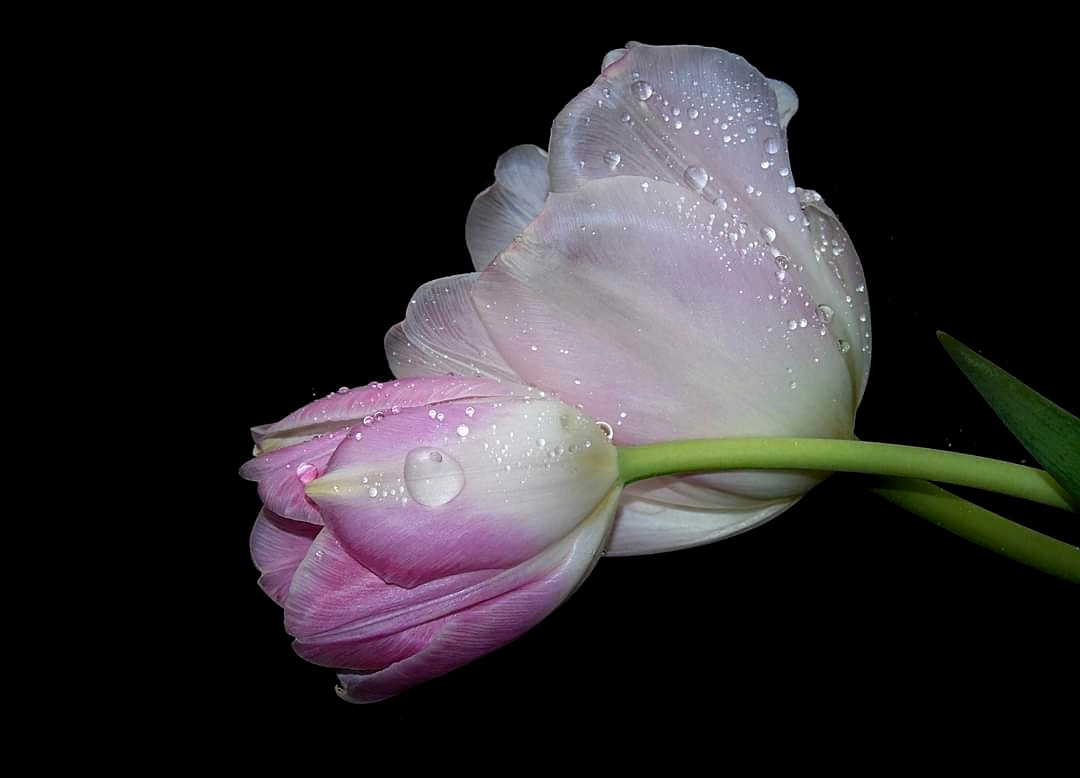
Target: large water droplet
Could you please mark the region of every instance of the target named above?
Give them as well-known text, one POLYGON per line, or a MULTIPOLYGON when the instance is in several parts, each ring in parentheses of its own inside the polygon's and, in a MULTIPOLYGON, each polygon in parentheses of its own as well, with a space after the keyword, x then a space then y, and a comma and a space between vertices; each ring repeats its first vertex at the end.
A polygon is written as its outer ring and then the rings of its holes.
POLYGON ((690 108, 687 112, 688 118, 693 119, 697 119, 699 116, 699 111, 695 108, 690 108))
POLYGON ((614 171, 618 166, 621 161, 621 154, 614 151, 608 151, 604 153, 603 158, 610 170, 614 171))
POLYGON ((778 138, 774 137, 770 137, 764 142, 764 147, 767 154, 774 155, 780 151, 780 142, 778 138))
POLYGON ((822 321, 827 324, 830 323, 833 317, 834 313, 833 309, 828 305, 824 304, 819 304, 817 308, 818 313, 822 321))
POLYGON ((318 471, 315 466, 307 462, 303 462, 296 467, 296 475, 300 482, 306 484, 314 480, 318 477, 318 471))
POLYGON ((700 167, 696 166, 691 166, 686 171, 684 175, 684 179, 689 186, 696 191, 700 192, 704 189, 708 182, 709 177, 707 171, 700 167))
POLYGON ((435 507, 445 505, 455 498, 464 487, 465 479, 461 465, 447 453, 431 447, 414 448, 406 454, 404 466, 405 489, 416 502, 427 507, 435 507))
POLYGON ((652 85, 645 81, 640 80, 632 83, 631 90, 635 97, 642 101, 648 101, 652 96, 654 91, 652 85))
POLYGON ((770 226, 766 226, 761 229, 760 233, 762 237, 766 242, 771 243, 775 240, 776 236, 776 230, 770 226))

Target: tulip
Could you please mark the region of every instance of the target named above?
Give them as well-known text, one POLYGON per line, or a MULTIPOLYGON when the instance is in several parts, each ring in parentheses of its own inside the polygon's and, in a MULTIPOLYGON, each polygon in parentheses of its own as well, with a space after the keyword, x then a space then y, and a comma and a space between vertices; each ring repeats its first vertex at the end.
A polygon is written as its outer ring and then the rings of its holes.
POLYGON ((286 630, 295 637, 294 649, 308 661, 342 670, 340 696, 354 702, 376 701, 449 671, 516 638, 557 607, 589 573, 609 537, 620 489, 615 451, 602 428, 576 410, 541 392, 490 379, 418 378, 341 391, 305 406, 276 424, 255 428, 256 455, 240 472, 257 483, 264 505, 251 534, 251 551, 264 591, 284 608, 286 630))
MULTIPOLYGON (((788 157, 786 129, 798 102, 789 86, 766 78, 742 58, 724 51, 690 46, 658 47, 631 44, 606 56, 601 75, 554 120, 548 152, 520 145, 499 158, 493 186, 478 196, 467 218, 466 237, 476 271, 431 282, 418 289, 403 321, 386 334, 387 357, 397 377, 435 375, 478 376, 539 386, 612 426, 617 444, 649 443, 681 438, 760 437, 852 438, 855 412, 864 391, 870 360, 869 312, 862 269, 847 234, 818 194, 795 187, 788 157)), ((659 478, 632 485, 624 492, 608 554, 652 553, 710 542, 756 525, 787 509, 827 474, 805 471, 739 472, 659 478)))

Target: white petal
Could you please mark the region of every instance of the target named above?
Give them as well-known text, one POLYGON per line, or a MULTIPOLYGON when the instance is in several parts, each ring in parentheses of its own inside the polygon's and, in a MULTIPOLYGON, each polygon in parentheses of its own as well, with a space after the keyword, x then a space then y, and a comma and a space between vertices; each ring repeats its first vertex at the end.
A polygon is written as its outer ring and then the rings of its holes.
POLYGON ((786 128, 794 115, 797 111, 799 105, 797 96, 794 90, 789 85, 782 81, 774 79, 766 79, 775 94, 776 98, 781 127, 786 128))
POLYGON ((476 270, 481 270, 521 232, 541 210, 549 190, 547 152, 533 145, 518 145, 499 157, 495 170, 496 182, 475 198, 466 220, 466 242, 476 270))
POLYGON ((644 499, 624 497, 617 516, 614 530, 606 552, 610 556, 621 556, 659 553, 711 543, 749 529, 781 513, 795 503, 795 499, 741 510, 712 510, 684 508, 644 499))
POLYGON ((472 273, 435 280, 420 287, 414 295, 407 309, 405 321, 393 327, 387 334, 384 345, 391 370, 399 378, 421 376, 462 375, 516 381, 514 372, 499 355, 468 294, 477 274, 472 273))
POLYGON ((845 230, 833 212, 816 192, 800 189, 798 193, 811 237, 815 262, 808 269, 813 273, 815 293, 819 303, 829 306, 832 312, 831 330, 847 360, 857 385, 857 401, 861 399, 868 377, 871 354, 871 335, 870 310, 864 275, 859 258, 845 230))
POLYGON ((712 436, 850 436, 854 410, 854 384, 847 363, 821 320, 797 259, 786 262, 782 280, 774 257, 752 223, 739 222, 710 203, 668 183, 621 177, 590 182, 573 194, 552 195, 541 217, 477 279, 472 294, 493 341, 506 361, 525 382, 556 391, 562 399, 613 425, 616 444, 712 436))

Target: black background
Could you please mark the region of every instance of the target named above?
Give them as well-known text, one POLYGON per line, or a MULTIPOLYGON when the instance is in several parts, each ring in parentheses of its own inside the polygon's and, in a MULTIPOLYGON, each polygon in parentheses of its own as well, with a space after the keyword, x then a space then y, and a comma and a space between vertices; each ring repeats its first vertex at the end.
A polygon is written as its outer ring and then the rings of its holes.
MULTIPOLYGON (((190 214, 194 233, 215 236, 193 250, 189 268, 205 279, 191 315, 214 324, 214 337, 191 345, 203 390, 214 396, 220 491, 212 536, 201 535, 192 574, 212 592, 184 629, 204 637, 188 659, 215 688, 205 705, 212 711, 370 733, 383 728, 452 727, 466 716, 470 728, 534 720, 560 728, 573 715, 629 727, 703 706, 695 716, 730 731, 778 718, 816 720, 823 706, 870 719, 910 707, 946 715, 975 705, 1009 720, 1073 698, 1078 590, 948 534, 859 490, 856 482, 834 477, 776 520, 728 541, 664 556, 604 560, 565 606, 519 641, 452 674, 374 706, 350 706, 335 698, 333 671, 309 665, 293 654, 277 607, 257 589, 246 538, 260 506, 253 487, 234 474, 251 453, 247 427, 272 420, 337 387, 390 378, 381 340, 423 281, 471 269, 463 237, 464 218, 474 195, 491 183, 495 158, 517 142, 546 146, 550 123, 560 108, 596 77, 604 53, 634 36, 650 43, 696 43, 727 48, 796 89, 801 106, 788 131, 795 182, 820 191, 852 236, 865 268, 873 315, 874 363, 856 429, 858 437, 1030 461, 936 344, 935 329, 949 332, 1075 412, 1077 392, 1064 367, 1074 356, 1076 325, 1072 130, 1059 113, 1069 88, 1053 46, 1006 27, 982 36, 919 25, 902 32, 856 19, 857 36, 807 19, 762 19, 759 24, 705 24, 675 31, 607 25, 603 31, 547 30, 543 19, 447 37, 430 18, 423 29, 350 25, 339 19, 247 19, 198 35, 185 54, 192 67, 191 111, 176 120, 196 140, 207 181, 190 214)), ((1002 498, 983 503, 1076 542, 1075 518, 1002 498)))

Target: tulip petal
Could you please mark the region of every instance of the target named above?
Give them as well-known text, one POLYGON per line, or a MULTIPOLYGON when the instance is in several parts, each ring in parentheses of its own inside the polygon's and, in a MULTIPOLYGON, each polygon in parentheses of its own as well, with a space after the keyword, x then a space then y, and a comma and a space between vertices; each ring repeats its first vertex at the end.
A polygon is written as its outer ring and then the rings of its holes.
POLYGON ((596 178, 630 175, 674 183, 745 214, 760 227, 768 225, 784 243, 796 242, 801 225, 787 219, 800 214, 788 158, 785 122, 794 112, 798 100, 788 85, 768 80, 742 57, 721 50, 694 46, 632 46, 559 114, 552 126, 549 167, 552 192, 569 192, 596 178))
POLYGON ((250 460, 241 468, 240 475, 247 479, 257 481, 259 497, 270 511, 287 519, 321 525, 323 521, 316 506, 305 494, 305 485, 324 471, 333 452, 347 433, 343 428, 316 438, 261 454, 250 460))
POLYGON ((407 309, 405 321, 396 325, 386 334, 385 347, 388 362, 394 374, 400 378, 419 376, 474 376, 519 382, 513 372, 498 353, 468 294, 477 274, 473 273, 439 279, 425 284, 416 291, 407 309))
POLYGON ((495 170, 495 183, 475 198, 466 220, 466 242, 476 270, 481 270, 520 233, 523 229, 541 210, 549 190, 548 154, 535 145, 520 145, 512 148, 499 157, 495 170))
POLYGON ((258 516, 250 537, 250 550, 254 563, 261 574, 259 585, 278 605, 283 605, 295 571, 309 550, 320 528, 309 523, 293 521, 283 518, 264 508, 258 516))
POLYGON ((682 507, 626 495, 619 508, 614 529, 606 551, 611 556, 650 554, 671 551, 710 543, 744 531, 778 515, 793 505, 797 498, 744 509, 698 509, 682 507))
POLYGON ((502 575, 522 581, 519 585, 503 594, 442 619, 438 631, 423 650, 410 657, 372 674, 341 674, 339 695, 350 702, 363 703, 378 701, 395 695, 417 684, 453 670, 514 640, 549 614, 572 593, 592 569, 608 536, 619 491, 616 487, 609 493, 586 520, 571 534, 538 556, 502 575))
POLYGON ((854 387, 845 362, 803 283, 800 267, 791 262, 782 274, 765 241, 746 233, 717 207, 671 184, 623 177, 590 182, 572 194, 551 195, 542 215, 477 279, 472 296, 501 354, 522 379, 555 391, 561 399, 612 425, 617 443, 723 436, 850 437, 854 408, 854 387))
POLYGON ((498 381, 472 377, 453 380, 419 377, 383 383, 373 383, 363 387, 336 392, 308 404, 276 423, 253 428, 252 433, 260 452, 268 452, 310 439, 317 435, 338 431, 344 427, 362 422, 365 418, 387 413, 399 408, 420 406, 462 398, 504 396, 520 391, 521 387, 503 385, 498 381))
POLYGON ((362 440, 346 439, 337 449, 323 476, 307 485, 307 495, 317 503, 321 516, 355 559, 388 582, 409 587, 448 575, 482 569, 507 568, 524 561, 563 536, 585 516, 617 479, 616 452, 592 420, 552 399, 480 400, 444 404, 435 409, 405 408, 389 422, 366 429, 362 440))
POLYGON ((361 669, 377 669, 419 650, 426 642, 416 630, 428 623, 478 600, 474 593, 487 581, 498 575, 499 571, 477 571, 444 578, 410 589, 388 584, 353 559, 329 530, 319 533, 296 570, 284 604, 286 630, 297 638, 296 651, 310 661, 330 667, 361 669), (409 651, 407 647, 412 639, 421 640, 409 651))
POLYGON ((871 353, 871 336, 870 311, 864 275, 860 260, 846 232, 833 212, 816 192, 799 189, 798 193, 813 245, 814 261, 809 269, 813 271, 817 281, 815 290, 821 304, 828 305, 833 312, 832 329, 837 335, 856 383, 856 401, 861 400, 868 379, 871 353))

